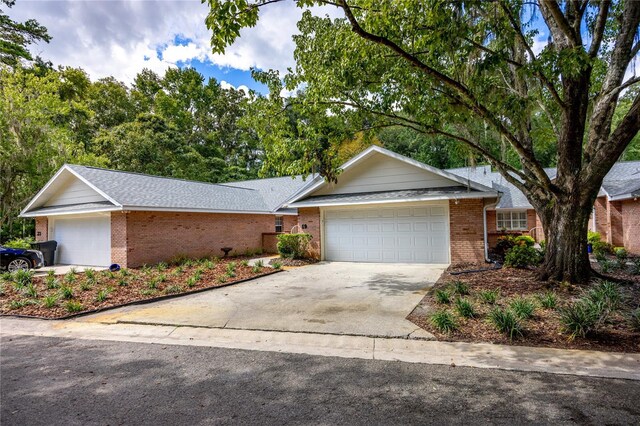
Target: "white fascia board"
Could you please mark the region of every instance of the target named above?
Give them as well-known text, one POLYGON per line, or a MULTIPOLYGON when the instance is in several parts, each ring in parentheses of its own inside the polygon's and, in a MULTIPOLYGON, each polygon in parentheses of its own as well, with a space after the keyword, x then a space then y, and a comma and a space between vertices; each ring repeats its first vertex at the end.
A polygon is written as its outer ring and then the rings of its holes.
POLYGON ((287 212, 253 211, 224 210, 220 209, 208 209, 186 208, 156 207, 134 206, 122 206, 117 210, 128 211, 152 211, 163 212, 206 213, 240 214, 255 214, 268 215, 289 216, 293 216, 297 215, 297 212, 287 212))
POLYGON ((636 199, 640 198, 640 196, 636 195, 635 196, 631 193, 627 193, 625 194, 621 194, 614 196, 608 196, 609 201, 617 201, 631 199, 636 199))
POLYGON ((20 214, 20 217, 39 217, 58 216, 71 215, 84 214, 105 212, 118 211, 123 210, 118 206, 112 206, 114 207, 109 207, 94 209, 79 210, 69 211, 65 211, 46 213, 40 213, 36 212, 20 214))
POLYGON ((301 198, 297 195, 305 191, 309 188, 318 184, 324 182, 324 178, 318 174, 308 181, 306 185, 301 188, 279 205, 274 211, 274 212, 282 208, 287 208, 288 203, 292 200, 301 198))
POLYGON ((294 208, 319 207, 339 206, 358 205, 379 204, 400 203, 426 201, 457 200, 466 199, 489 198, 495 198, 501 195, 497 193, 479 193, 459 195, 441 195, 433 196, 411 197, 401 199, 385 200, 369 200, 346 202, 337 201, 329 202, 319 202, 315 203, 311 202, 308 203, 304 202, 290 204, 289 207, 294 208))

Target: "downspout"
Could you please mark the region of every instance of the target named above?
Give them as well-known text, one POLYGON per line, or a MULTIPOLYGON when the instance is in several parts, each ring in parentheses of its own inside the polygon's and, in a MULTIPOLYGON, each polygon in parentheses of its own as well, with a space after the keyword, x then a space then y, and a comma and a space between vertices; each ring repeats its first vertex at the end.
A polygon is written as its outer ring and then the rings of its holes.
POLYGON ((498 191, 497 198, 495 202, 484 206, 483 209, 483 223, 484 249, 485 261, 489 263, 491 262, 488 255, 488 241, 487 218, 487 210, 490 208, 496 207, 500 201, 502 193, 498 191))

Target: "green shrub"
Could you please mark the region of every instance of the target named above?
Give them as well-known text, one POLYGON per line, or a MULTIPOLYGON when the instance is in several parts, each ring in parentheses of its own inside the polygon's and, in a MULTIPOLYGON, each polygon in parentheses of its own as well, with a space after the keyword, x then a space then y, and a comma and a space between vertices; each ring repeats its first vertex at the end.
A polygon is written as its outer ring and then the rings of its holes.
POLYGON ((97 293, 96 300, 98 302, 103 302, 108 298, 111 291, 110 289, 106 288, 101 290, 97 293))
POLYGON ((26 286, 23 289, 24 294, 29 297, 35 298, 38 296, 37 289, 33 283, 31 283, 26 286))
POLYGON ((435 291, 435 298, 437 302, 437 303, 444 304, 449 304, 450 302, 450 295, 449 291, 441 289, 439 289, 435 291))
POLYGON ((541 240, 539 243, 540 247, 540 251, 543 253, 547 252, 546 251, 546 240, 541 240))
POLYGON ((615 247, 614 249, 614 253, 617 259, 624 261, 626 261, 628 257, 628 251, 623 247, 615 247))
POLYGON ((58 279, 55 278, 55 276, 47 276, 45 279, 45 284, 48 290, 49 289, 55 289, 60 287, 60 283, 58 279))
POLYGON ((12 300, 9 305, 9 308, 12 310, 19 309, 28 305, 29 304, 27 300, 21 299, 17 300, 12 300))
POLYGON ((147 283, 147 287, 150 289, 156 289, 158 285, 158 281, 156 277, 151 277, 147 283))
POLYGON ((523 246, 532 247, 535 245, 535 240, 533 237, 526 235, 520 235, 522 236, 517 236, 514 240, 515 244, 523 246))
POLYGON ((78 302, 72 301, 68 301, 65 305, 66 308, 68 312, 73 313, 82 311, 84 308, 82 304, 78 302))
POLYGON ((156 270, 160 272, 161 272, 165 271, 168 267, 168 264, 165 262, 161 262, 156 265, 156 270))
POLYGON ((176 285, 173 285, 169 286, 163 291, 167 294, 172 294, 179 293, 183 290, 182 289, 180 286, 176 285))
POLYGON ((186 283, 187 287, 190 288, 194 287, 197 283, 198 280, 193 276, 187 278, 186 283))
POLYGON ((272 265, 273 269, 278 270, 282 268, 282 263, 278 261, 276 261, 272 263, 272 265))
POLYGON ((587 296, 593 303, 602 307, 602 313, 607 313, 604 311, 612 312, 617 310, 620 306, 622 297, 617 284, 607 281, 602 281, 588 291, 587 296))
POLYGON ((163 273, 160 273, 156 278, 159 283, 162 283, 167 281, 167 275, 163 273))
POLYGON ((261 267, 257 265, 254 265, 251 270, 252 270, 252 273, 256 274, 260 272, 261 271, 261 267))
POLYGON ((475 312, 471 303, 469 300, 462 298, 457 298, 455 302, 455 308, 459 315, 465 318, 472 318, 475 316, 475 312))
POLYGON ((594 244, 601 241, 601 237, 600 233, 591 231, 588 231, 587 242, 593 244, 594 244))
POLYGON ((489 304, 495 304, 499 295, 499 291, 497 290, 488 290, 480 292, 480 297, 483 302, 489 304))
POLYGON ((282 257, 297 259, 303 258, 306 256, 309 243, 312 238, 311 234, 304 233, 299 234, 280 234, 277 236, 278 240, 277 246, 278 252, 282 257))
POLYGON ((193 274, 192 276, 195 281, 197 281, 201 280, 203 271, 199 269, 196 269, 193 274))
POLYGON ((601 256, 609 254, 613 254, 613 249, 612 245, 606 242, 603 241, 599 241, 592 244, 592 249, 595 256, 601 256))
POLYGON ((91 283, 88 281, 83 281, 85 282, 81 282, 80 286, 80 290, 83 291, 87 291, 91 289, 92 287, 91 283))
POLYGON ((95 279, 96 274, 94 269, 86 269, 84 272, 86 279, 95 279))
POLYGON ((254 265, 260 268, 264 267, 264 262, 262 260, 258 260, 256 261, 255 261, 254 265))
POLYGON ((12 275, 12 279, 17 289, 20 289, 31 284, 34 276, 34 271, 30 270, 15 270, 12 275))
POLYGON ((236 263, 234 262, 229 262, 226 267, 226 270, 228 274, 235 273, 236 269, 236 263))
POLYGON ((48 270, 47 273, 46 277, 49 278, 55 278, 55 271, 53 270, 48 270))
POLYGON ((204 268, 209 269, 209 270, 215 268, 215 263, 211 260, 207 259, 205 263, 203 264, 204 268))
POLYGON ((243 260, 240 262, 241 266, 246 267, 249 265, 249 261, 247 260, 243 260))
POLYGON ((629 324, 633 331, 640 331, 640 308, 636 308, 636 309, 632 311, 629 315, 629 324))
POLYGON ((70 299, 73 298, 74 294, 73 290, 71 287, 67 286, 62 286, 59 291, 62 298, 66 299, 70 299))
POLYGON ((77 279, 76 275, 74 271, 68 271, 64 276, 64 282, 67 284, 71 284, 75 283, 77 279))
POLYGON ((58 301, 58 297, 54 295, 50 295, 43 298, 42 305, 46 308, 50 309, 55 307, 56 306, 58 301))
POLYGON ((530 299, 518 297, 511 301, 509 305, 512 311, 518 318, 523 319, 527 319, 532 317, 535 309, 535 305, 530 299))
POLYGON ((2 244, 4 247, 18 249, 30 249, 30 244, 34 242, 34 238, 30 237, 26 237, 24 238, 16 238, 8 241, 2 244))
POLYGON ((462 296, 471 294, 468 285, 462 281, 458 280, 451 282, 455 293, 462 296))
POLYGON ((609 273, 614 267, 615 265, 612 261, 608 260, 605 258, 606 259, 599 260, 598 263, 600 266, 600 271, 605 274, 609 273))
POLYGON ((509 337, 511 340, 515 337, 523 335, 523 329, 521 324, 516 315, 508 309, 503 309, 496 307, 489 314, 489 321, 495 326, 497 330, 509 337))
POLYGON ((525 268, 530 266, 539 264, 541 262, 542 258, 538 250, 532 247, 524 245, 516 245, 507 252, 505 259, 505 266, 516 268, 525 268))
POLYGON ((129 283, 126 277, 121 277, 118 281, 118 285, 122 287, 124 287, 128 286, 129 283))
POLYGON ((132 273, 129 269, 125 268, 122 268, 119 273, 121 277, 127 277, 132 275, 132 273))
POLYGON ((634 275, 640 275, 640 257, 632 259, 632 265, 630 271, 631 274, 634 275))
POLYGON ((546 293, 536 295, 536 297, 541 306, 546 309, 554 309, 557 305, 557 297, 555 293, 551 291, 547 291, 546 293))
POLYGON ((453 315, 449 311, 443 310, 435 313, 430 316, 430 321, 436 329, 443 333, 450 333, 456 330, 458 326, 453 315))
POLYGON ((576 301, 570 305, 559 310, 562 327, 564 331, 570 334, 571 338, 578 336, 585 337, 587 333, 594 329, 600 317, 600 308, 589 299, 584 298, 576 301))

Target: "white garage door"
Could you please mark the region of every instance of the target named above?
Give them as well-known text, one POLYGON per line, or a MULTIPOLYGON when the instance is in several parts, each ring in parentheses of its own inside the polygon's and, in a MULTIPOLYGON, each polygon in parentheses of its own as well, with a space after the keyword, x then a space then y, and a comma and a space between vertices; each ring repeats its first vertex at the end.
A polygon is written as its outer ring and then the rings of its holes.
POLYGON ((326 260, 342 261, 401 263, 449 263, 448 208, 446 204, 410 207, 385 207, 332 210, 324 210, 324 222, 325 256, 326 260))
POLYGON ((110 216, 95 217, 54 219, 52 238, 58 242, 56 253, 56 262, 62 264, 88 265, 95 266, 109 266, 111 259, 110 249, 111 245, 110 216))

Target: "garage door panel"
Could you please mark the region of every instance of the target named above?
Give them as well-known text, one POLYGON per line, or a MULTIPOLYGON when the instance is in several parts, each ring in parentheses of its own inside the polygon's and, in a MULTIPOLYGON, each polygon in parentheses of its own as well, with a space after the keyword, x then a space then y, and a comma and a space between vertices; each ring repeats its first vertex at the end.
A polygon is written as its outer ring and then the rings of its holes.
POLYGON ((331 210, 325 212, 325 258, 329 260, 371 262, 448 263, 449 253, 449 242, 447 228, 448 219, 446 206, 365 208, 359 209, 331 210))
POLYGON ((94 266, 109 266, 111 259, 110 247, 111 243, 110 218, 106 216, 98 217, 69 218, 53 220, 53 237, 58 243, 56 254, 56 262, 63 264, 72 264, 94 266))

